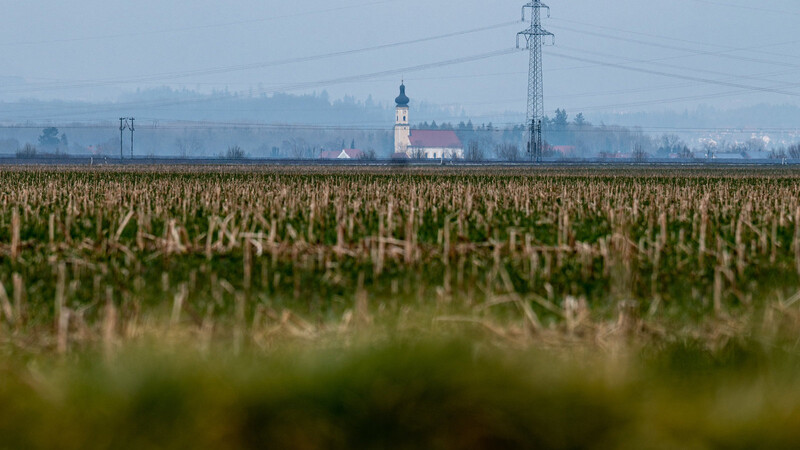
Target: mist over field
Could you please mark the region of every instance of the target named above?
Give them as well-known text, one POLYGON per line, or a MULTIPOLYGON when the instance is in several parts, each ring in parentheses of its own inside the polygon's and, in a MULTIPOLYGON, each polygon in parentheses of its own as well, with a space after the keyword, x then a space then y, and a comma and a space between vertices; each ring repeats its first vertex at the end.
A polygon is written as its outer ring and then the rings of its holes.
POLYGON ((800 8, 795 0, 566 1, 390 0, 292 1, 39 0, 4 4, 0 27, 0 450, 279 449, 572 449, 800 449, 800 142, 800 8))
MULTIPOLYGON (((10 5, 0 20, 0 47, 7 61, 0 71, 0 153, 10 154, 27 144, 36 145, 44 126, 94 127, 70 133, 77 138, 57 150, 73 154, 104 154, 114 138, 117 117, 136 117, 143 128, 189 121, 205 129, 203 149, 195 149, 193 156, 213 156, 239 145, 252 157, 291 156, 280 150, 289 136, 303 141, 310 154, 337 148, 344 140, 387 157, 392 151, 391 138, 393 101, 402 78, 410 88, 412 125, 419 128, 441 127, 473 131, 481 127, 507 131, 526 121, 527 52, 514 52, 515 34, 526 26, 519 18, 520 4, 413 0, 403 2, 352 0, 334 5, 316 1, 297 4, 246 0, 223 6, 211 1, 184 3, 91 1, 72 4, 50 1, 10 5), (255 127, 239 134, 222 129, 229 124, 337 127, 336 132, 294 130, 265 135, 255 127)), ((568 148, 574 157, 629 154, 639 149, 655 157, 680 154, 674 149, 686 147, 694 154, 786 155, 799 138, 800 106, 796 81, 800 52, 792 35, 799 12, 789 0, 772 0, 758 3, 685 0, 667 3, 648 3, 626 0, 609 5, 582 0, 550 3, 551 12, 542 25, 555 34, 555 45, 544 48, 545 114, 554 122, 544 125, 548 144, 568 148), (620 131, 583 127, 586 123, 598 126, 625 126, 624 137, 606 136, 620 131)), ((176 140, 198 134, 186 125, 177 137, 168 132, 144 138, 140 155, 180 155, 186 152, 176 140)), ((471 138, 488 158, 498 158, 498 146, 512 141, 521 146, 522 136, 492 132, 482 138, 471 138)))

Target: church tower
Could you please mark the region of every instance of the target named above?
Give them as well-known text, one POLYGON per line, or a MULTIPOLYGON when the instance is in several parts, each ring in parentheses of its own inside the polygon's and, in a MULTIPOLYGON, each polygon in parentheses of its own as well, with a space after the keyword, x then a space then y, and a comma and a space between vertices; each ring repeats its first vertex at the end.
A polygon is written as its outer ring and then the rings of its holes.
POLYGON ((395 100, 397 105, 396 110, 395 141, 395 154, 407 154, 410 143, 409 110, 409 105, 410 99, 406 96, 404 82, 400 87, 400 94, 395 100))

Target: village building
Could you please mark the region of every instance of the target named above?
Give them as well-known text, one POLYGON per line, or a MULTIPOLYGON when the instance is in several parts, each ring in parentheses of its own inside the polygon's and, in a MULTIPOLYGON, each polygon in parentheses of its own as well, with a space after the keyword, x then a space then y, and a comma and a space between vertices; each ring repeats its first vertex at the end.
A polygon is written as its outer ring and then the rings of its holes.
POLYGON ((464 159, 464 146, 454 131, 450 130, 410 130, 409 106, 410 100, 405 91, 405 84, 400 85, 400 94, 396 99, 395 150, 394 159, 431 159, 435 160, 454 159, 464 159))
POLYGON ((365 155, 363 151, 356 149, 344 149, 340 151, 325 151, 321 152, 320 159, 328 160, 355 159, 363 159, 365 155))

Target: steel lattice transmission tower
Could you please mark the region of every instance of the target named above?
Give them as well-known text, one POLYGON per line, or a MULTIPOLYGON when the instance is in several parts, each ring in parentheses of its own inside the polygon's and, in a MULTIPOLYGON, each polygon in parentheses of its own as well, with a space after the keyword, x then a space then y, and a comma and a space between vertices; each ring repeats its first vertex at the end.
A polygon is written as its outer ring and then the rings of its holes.
POLYGON ((532 0, 522 8, 522 21, 526 22, 526 10, 530 8, 530 27, 517 34, 517 48, 520 48, 520 36, 525 37, 526 47, 530 51, 529 69, 528 102, 526 124, 528 131, 528 152, 532 159, 541 162, 543 144, 542 139, 542 121, 544 113, 543 79, 542 62, 542 47, 550 41, 550 45, 554 45, 555 35, 543 29, 541 23, 541 10, 545 9, 549 18, 550 8, 540 0, 532 0))

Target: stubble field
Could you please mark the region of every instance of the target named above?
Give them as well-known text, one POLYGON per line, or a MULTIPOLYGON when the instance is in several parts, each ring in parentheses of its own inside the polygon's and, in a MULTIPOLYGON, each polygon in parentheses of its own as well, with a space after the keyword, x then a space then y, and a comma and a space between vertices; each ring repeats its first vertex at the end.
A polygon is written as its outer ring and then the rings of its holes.
POLYGON ((800 443, 800 353, 800 172, 784 169, 267 168, 3 168, 0 177, 0 448, 415 448, 797 448, 800 443))

